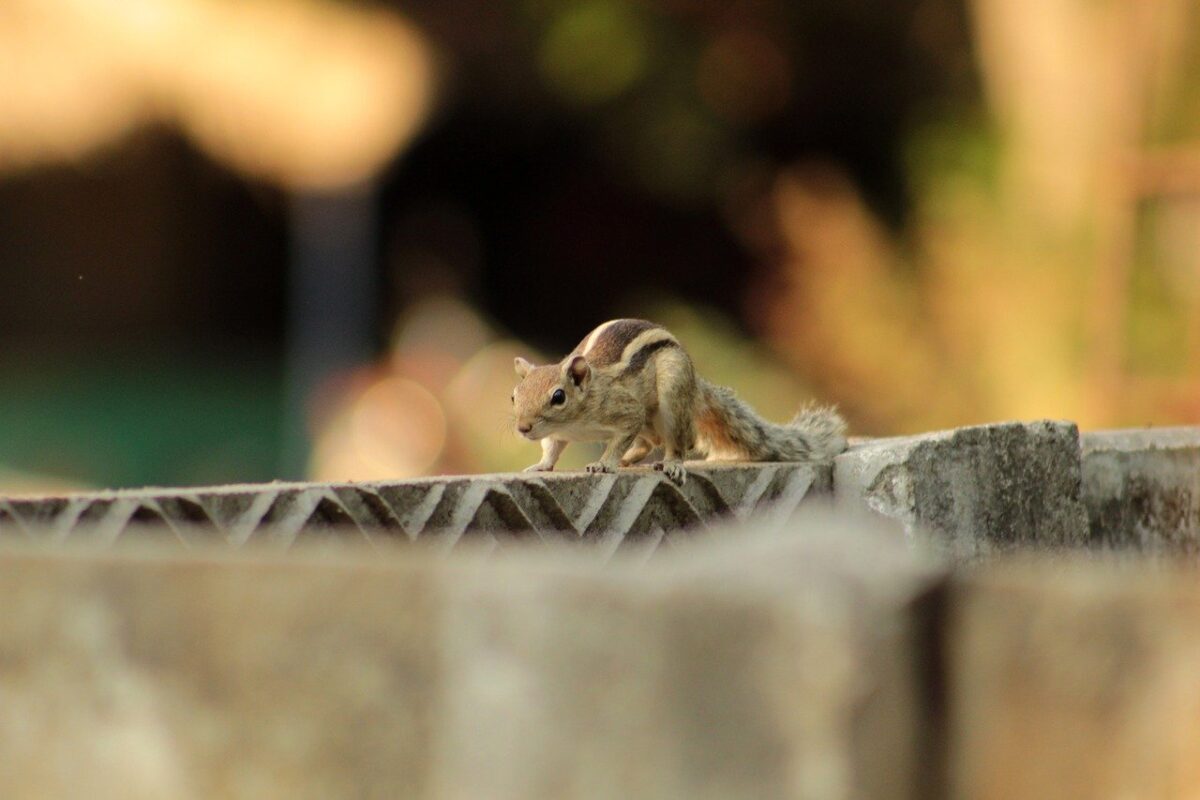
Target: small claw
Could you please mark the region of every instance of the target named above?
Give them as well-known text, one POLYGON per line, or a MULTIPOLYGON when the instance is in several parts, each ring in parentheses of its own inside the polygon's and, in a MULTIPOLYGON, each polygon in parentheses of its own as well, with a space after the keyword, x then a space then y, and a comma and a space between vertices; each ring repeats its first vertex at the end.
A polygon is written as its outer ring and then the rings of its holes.
POLYGON ((587 464, 585 470, 590 473, 613 473, 615 470, 612 466, 600 461, 587 464))
POLYGON ((664 473, 667 478, 680 487, 685 484, 688 473, 680 461, 660 461, 653 464, 653 468, 664 473))

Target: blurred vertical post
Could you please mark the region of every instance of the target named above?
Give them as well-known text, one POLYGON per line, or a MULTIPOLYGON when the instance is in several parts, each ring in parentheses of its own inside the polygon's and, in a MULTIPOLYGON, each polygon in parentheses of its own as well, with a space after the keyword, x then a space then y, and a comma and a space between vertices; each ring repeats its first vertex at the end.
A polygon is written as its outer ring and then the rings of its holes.
POLYGON ((378 307, 376 273, 377 187, 369 182, 338 190, 299 192, 292 197, 289 212, 291 262, 289 272, 288 307, 285 364, 285 418, 280 477, 296 480, 305 476, 311 443, 308 421, 309 403, 317 387, 331 376, 364 363, 373 357, 378 307))

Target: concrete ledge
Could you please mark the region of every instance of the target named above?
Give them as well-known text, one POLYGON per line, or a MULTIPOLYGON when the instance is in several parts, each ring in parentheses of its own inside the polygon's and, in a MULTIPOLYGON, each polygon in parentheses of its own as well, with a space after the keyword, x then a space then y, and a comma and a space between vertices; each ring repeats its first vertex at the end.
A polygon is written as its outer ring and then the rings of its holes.
POLYGON ((722 519, 740 519, 769 510, 783 520, 809 499, 833 495, 843 509, 865 509, 899 523, 910 541, 922 540, 953 560, 971 561, 1024 548, 1058 549, 1086 545, 1170 553, 1200 553, 1200 428, 1102 432, 1081 437, 1071 422, 1040 422, 985 425, 900 438, 857 441, 831 465, 691 463, 687 483, 679 488, 651 469, 624 470, 615 475, 561 473, 454 476, 399 482, 348 484, 280 483, 186 489, 145 489, 31 499, 0 498, 0 540, 34 538, 58 543, 80 540, 108 546, 139 530, 165 530, 172 541, 189 547, 212 542, 237 547, 257 541, 286 548, 298 540, 423 542, 447 552, 468 539, 496 549, 522 540, 585 543, 605 557, 623 549, 650 550, 722 519))
POLYGON ((939 578, 895 539, 826 523, 766 539, 744 529, 723 549, 715 542, 685 548, 668 562, 641 567, 601 566, 577 551, 513 549, 487 560, 440 559, 418 550, 393 551, 389 558, 335 557, 220 550, 202 555, 0 553, 0 797, 246 797, 614 798, 916 797, 923 742, 931 730, 921 700, 922 598, 939 578))
POLYGON ((1200 553, 1200 428, 1167 428, 1087 433, 1082 438, 1083 498, 1088 511, 1093 545, 1104 548, 1133 549, 1154 553, 1200 553))
POLYGON ((910 437, 874 440, 855 446, 835 459, 834 476, 835 495, 841 507, 864 507, 901 523, 909 537, 929 541, 937 550, 957 560, 971 560, 1024 547, 1058 548, 1085 544, 1088 538, 1087 517, 1080 499, 1080 455, 1078 431, 1073 423, 1047 421, 1028 423, 1006 423, 965 428, 910 437))
POLYGON ((950 757, 953 797, 1008 798, 1194 797, 1200 789, 1200 586, 1193 570, 1167 570, 1148 564, 1108 563, 1093 558, 1076 561, 1022 561, 958 577, 949 593, 947 638, 949 658, 950 757))
POLYGON ((59 543, 80 537, 99 544, 111 544, 128 532, 148 528, 170 531, 170 538, 188 546, 212 541, 239 547, 254 540, 286 547, 298 539, 336 535, 357 539, 428 540, 449 549, 464 538, 481 540, 492 547, 521 539, 594 542, 609 554, 632 540, 661 540, 722 518, 742 518, 759 509, 778 507, 793 511, 809 493, 829 493, 831 467, 781 463, 743 465, 689 465, 689 478, 681 489, 653 470, 623 470, 614 476, 577 473, 503 474, 436 478, 390 483, 332 484, 269 484, 188 489, 142 489, 35 499, 0 499, 0 537, 45 538, 59 543))

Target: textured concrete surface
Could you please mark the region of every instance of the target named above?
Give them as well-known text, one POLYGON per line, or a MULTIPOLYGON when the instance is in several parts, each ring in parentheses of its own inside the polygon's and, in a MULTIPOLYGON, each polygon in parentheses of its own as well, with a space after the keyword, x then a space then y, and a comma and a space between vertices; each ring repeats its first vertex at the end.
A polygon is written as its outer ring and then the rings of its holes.
POLYGON ((270 484, 183 489, 147 489, 40 498, 0 498, 0 540, 36 538, 57 542, 86 541, 105 547, 142 530, 169 531, 168 538, 183 545, 268 543, 285 548, 298 541, 421 541, 447 552, 466 540, 501 548, 521 541, 583 542, 605 556, 627 549, 649 553, 718 520, 771 512, 783 520, 803 504, 832 494, 844 510, 867 509, 901 524, 910 540, 928 541, 943 554, 965 562, 1028 547, 1051 548, 1090 545, 1169 552, 1200 552, 1200 428, 1088 433, 1081 448, 1076 426, 1062 421, 984 425, 900 438, 858 440, 831 465, 767 464, 689 464, 690 480, 681 488, 649 469, 622 471, 616 475, 567 473, 454 476, 390 483, 334 484, 270 484))
POLYGON ((952 798, 1056 800, 1063 798, 1192 798, 1200 796, 1200 584, 1194 571, 1171 571, 1147 564, 1107 563, 1092 558, 1075 562, 1025 561, 960 577, 949 593, 948 649, 952 798))
POLYGON ((1057 548, 1085 544, 1088 537, 1087 517, 1080 498, 1080 452, 1077 428, 1072 423, 1046 421, 985 425, 909 437, 873 440, 857 445, 835 459, 833 479, 837 501, 844 508, 864 507, 902 523, 909 538, 927 540, 940 552, 958 560, 971 560, 1024 547, 1057 548))
POLYGON ((1083 497, 1088 512, 1093 545, 1104 548, 1133 549, 1154 553, 1200 553, 1200 428, 1163 428, 1087 433, 1082 436, 1083 497))
POLYGON ((720 518, 741 518, 766 507, 793 511, 809 493, 829 493, 831 468, 797 464, 689 465, 689 480, 680 488, 652 469, 624 470, 615 475, 590 475, 582 472, 444 477, 389 483, 331 484, 283 483, 186 489, 144 489, 32 499, 0 498, 0 538, 48 538, 55 543, 81 539, 105 546, 139 529, 170 530, 170 539, 188 545, 217 542, 238 546, 254 541, 286 547, 298 540, 337 538, 395 540, 425 539, 448 550, 466 538, 494 547, 520 540, 585 541, 610 554, 622 547, 643 548, 720 518))
POLYGON ((416 549, 393 550, 367 561, 345 550, 333 555, 220 548, 207 554, 74 554, 57 549, 0 554, 0 794, 4 798, 378 797, 485 798, 829 798, 914 796, 929 723, 920 696, 925 626, 918 621, 937 572, 911 556, 900 541, 826 523, 763 539, 746 530, 680 550, 674 558, 639 567, 620 558, 605 568, 573 549, 512 549, 488 559, 442 559, 416 549))

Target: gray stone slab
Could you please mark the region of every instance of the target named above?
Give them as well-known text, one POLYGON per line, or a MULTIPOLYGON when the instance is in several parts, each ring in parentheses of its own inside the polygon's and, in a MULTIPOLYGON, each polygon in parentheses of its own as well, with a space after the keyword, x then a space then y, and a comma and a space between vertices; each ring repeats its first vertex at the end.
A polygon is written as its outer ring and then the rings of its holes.
POLYGON ((1093 546, 1104 548, 1131 549, 1154 553, 1200 553, 1200 427, 1146 429, 1085 433, 1082 438, 1082 460, 1083 498, 1088 512, 1093 546))
POLYGON ((1086 513, 1080 499, 1080 464, 1078 432, 1073 423, 1045 421, 1028 423, 1002 423, 899 438, 873 440, 856 445, 835 459, 834 474, 835 497, 843 508, 866 508, 901 523, 910 539, 930 542, 938 551, 958 560, 971 560, 1024 547, 1057 548, 1084 544, 1088 538, 1086 513))
POLYGON ((768 535, 741 528, 678 547, 677 556, 646 565, 622 555, 604 568, 576 548, 512 548, 482 560, 465 544, 448 560, 416 548, 386 548, 369 558, 350 550, 315 556, 303 545, 286 554, 260 548, 80 553, 42 546, 43 551, 0 554, 0 797, 238 797, 592 798, 829 798, 917 796, 929 731, 920 665, 928 646, 925 602, 940 576, 896 540, 828 521, 768 535))
POLYGON ((1173 570, 1145 563, 1111 563, 1080 555, 1077 560, 1027 560, 960 576, 951 586, 947 632, 951 798, 1187 798, 1196 796, 1200 778, 1200 588, 1194 570, 1173 570))
POLYGON ((847 526, 843 520, 802 518, 790 531, 729 530, 638 573, 610 573, 601 581, 523 569, 517 589, 502 569, 463 583, 451 596, 445 645, 447 704, 433 784, 444 796, 504 798, 786 798, 917 797, 924 783, 935 726, 924 700, 924 658, 930 649, 925 601, 939 572, 913 555, 896 536, 847 526))
POLYGON ((428 733, 438 673, 432 647, 436 608, 428 574, 402 563, 379 568, 322 561, 228 560, 228 549, 200 558, 163 558, 151 552, 134 555, 8 553, 0 557, 0 794, 4 798, 295 798, 424 796, 431 743, 428 733))
POLYGON ((710 465, 689 464, 689 478, 681 488, 650 469, 621 470, 616 476, 573 473, 505 474, 441 477, 400 482, 343 484, 280 483, 175 489, 149 488, 42 498, 0 498, 0 539, 42 538, 61 543, 80 539, 107 546, 139 530, 168 531, 171 540, 186 546, 216 541, 235 547, 258 541, 285 548, 302 539, 368 539, 382 542, 426 540, 447 552, 463 541, 480 541, 494 548, 525 541, 591 542, 608 555, 625 546, 644 547, 647 541, 662 541, 724 518, 741 518, 767 507, 795 509, 806 496, 830 492, 831 466, 787 463, 710 465))

